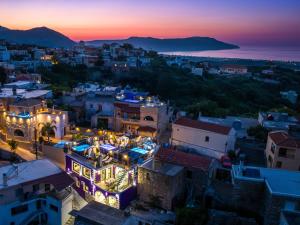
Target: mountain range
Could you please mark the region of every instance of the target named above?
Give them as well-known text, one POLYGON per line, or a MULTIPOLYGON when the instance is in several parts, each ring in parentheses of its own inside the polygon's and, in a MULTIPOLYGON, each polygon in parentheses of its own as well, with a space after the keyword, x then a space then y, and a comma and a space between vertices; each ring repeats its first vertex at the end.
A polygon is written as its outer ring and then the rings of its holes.
POLYGON ((3 39, 11 43, 24 44, 31 44, 46 47, 71 47, 76 43, 72 40, 64 35, 54 30, 50 29, 46 27, 39 27, 27 30, 14 30, 3 27, 0 26, 0 39, 3 39))
MULTIPOLYGON (((208 37, 197 37, 181 38, 163 39, 148 37, 131 37, 127 39, 115 40, 101 40, 87 41, 86 45, 100 46, 105 43, 109 44, 113 43, 117 43, 121 44, 128 43, 133 45, 133 46, 142 48, 148 50, 154 50, 160 52, 183 51, 191 51, 214 50, 232 49, 239 48, 237 45, 227 43, 208 37)), ((66 36, 54 30, 50 29, 46 27, 40 27, 34 28, 27 30, 15 30, 0 26, 0 38, 12 43, 23 44, 31 44, 46 47, 59 47, 68 48, 73 46, 77 43, 72 40, 66 36)))
POLYGON ((133 45, 133 46, 142 48, 148 50, 154 50, 160 52, 184 51, 196 51, 213 50, 217 50, 234 49, 239 48, 239 46, 219 41, 213 38, 207 37, 195 37, 181 38, 163 39, 148 37, 131 37, 127 39, 117 40, 99 40, 89 41, 85 43, 96 46, 100 46, 106 43, 106 44, 117 43, 121 44, 128 43, 133 45))

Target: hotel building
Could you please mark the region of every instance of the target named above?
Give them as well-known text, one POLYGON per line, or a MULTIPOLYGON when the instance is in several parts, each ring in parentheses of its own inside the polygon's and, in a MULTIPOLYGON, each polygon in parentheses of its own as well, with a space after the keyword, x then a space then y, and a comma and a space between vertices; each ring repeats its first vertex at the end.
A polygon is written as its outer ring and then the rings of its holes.
POLYGON ((47 108, 46 102, 41 100, 35 99, 26 99, 22 100, 17 100, 11 103, 6 106, 2 105, 1 109, 2 113, 0 123, 2 126, 6 139, 14 139, 18 141, 27 142, 32 142, 38 137, 41 135, 41 130, 44 123, 50 123, 56 126, 56 130, 54 128, 50 136, 58 139, 62 139, 66 133, 69 128, 67 112, 47 108))
POLYGON ((116 98, 119 100, 114 103, 115 108, 114 113, 114 129, 117 131, 121 131, 126 132, 132 134, 137 134, 143 136, 155 137, 160 135, 168 126, 171 112, 168 104, 164 103, 153 97, 148 97, 135 95, 130 97, 125 94, 121 94, 116 98))

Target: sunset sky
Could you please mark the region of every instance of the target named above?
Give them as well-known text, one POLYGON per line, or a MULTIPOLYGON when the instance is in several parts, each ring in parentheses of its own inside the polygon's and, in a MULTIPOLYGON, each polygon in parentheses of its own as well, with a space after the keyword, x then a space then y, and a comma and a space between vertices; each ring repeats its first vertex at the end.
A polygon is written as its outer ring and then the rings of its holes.
POLYGON ((261 45, 300 46, 300 0, 50 0, 0 0, 0 25, 13 29, 29 29, 33 27, 46 26, 62 33, 75 40, 111 39, 126 38, 132 36, 148 36, 165 38, 170 37, 205 36, 213 37, 220 40, 242 45, 261 45))

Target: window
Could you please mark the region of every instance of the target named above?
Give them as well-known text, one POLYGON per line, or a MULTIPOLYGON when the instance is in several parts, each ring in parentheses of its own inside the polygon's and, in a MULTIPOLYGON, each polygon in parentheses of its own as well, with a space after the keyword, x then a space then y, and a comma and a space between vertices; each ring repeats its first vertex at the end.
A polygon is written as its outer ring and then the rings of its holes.
POLYGON ((16 129, 14 132, 14 136, 24 137, 24 134, 22 130, 16 129))
POLYGON ((19 188, 15 190, 15 193, 16 197, 19 197, 23 195, 23 189, 21 188, 19 188))
POLYGON ((54 205, 50 204, 50 206, 49 206, 51 210, 56 211, 54 212, 58 212, 58 207, 54 205))
POLYGON ((281 157, 286 157, 287 153, 287 149, 283 148, 280 148, 279 151, 278 156, 281 157))
POLYGON ((148 173, 146 173, 146 178, 149 182, 150 180, 150 174, 148 173))
POLYGON ((150 116, 147 116, 143 118, 145 119, 143 120, 148 121, 154 121, 154 118, 150 116))
POLYGON ((282 166, 282 162, 281 161, 277 161, 276 163, 276 167, 279 168, 283 167, 282 166))
POLYGON ((34 186, 33 184, 33 192, 37 192, 39 189, 39 184, 35 184, 34 186))
POLYGON ((275 150, 275 146, 273 142, 271 145, 271 151, 274 155, 275 150))
POLYGON ((28 205, 26 204, 24 205, 18 206, 11 209, 11 214, 12 216, 15 215, 28 211, 28 205))
POLYGON ((41 201, 42 200, 38 200, 36 203, 36 207, 37 209, 41 209, 41 204, 42 206, 41 201))
POLYGON ((76 176, 75 179, 76 187, 80 188, 80 182, 78 178, 76 176))
POLYGON ((82 184, 83 182, 83 187, 84 191, 88 193, 89 192, 89 188, 83 181, 82 184))
POLYGON ((281 148, 279 148, 278 156, 281 157, 289 158, 294 159, 295 157, 295 150, 291 149, 281 148))
POLYGON ((205 142, 209 142, 209 136, 206 136, 205 138, 205 142))
POLYGON ((186 177, 190 179, 192 179, 192 174, 193 176, 192 171, 188 170, 187 170, 186 173, 186 177))
POLYGON ((83 176, 88 179, 92 178, 91 177, 91 170, 85 167, 83 167, 83 176))
POLYGON ((90 108, 92 109, 93 108, 93 104, 90 104, 90 108))
POLYGON ((45 190, 46 192, 50 191, 50 184, 45 184, 45 190))
POLYGON ((80 170, 81 168, 80 164, 73 161, 72 164, 72 169, 75 173, 80 174, 80 170))

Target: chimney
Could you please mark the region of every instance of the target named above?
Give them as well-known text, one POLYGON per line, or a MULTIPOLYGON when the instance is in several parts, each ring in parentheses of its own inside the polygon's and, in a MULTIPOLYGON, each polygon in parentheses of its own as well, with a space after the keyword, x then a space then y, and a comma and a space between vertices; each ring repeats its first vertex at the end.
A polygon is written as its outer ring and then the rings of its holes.
POLYGON ((7 185, 8 179, 7 174, 5 173, 3 173, 3 185, 5 188, 8 184, 7 185))

